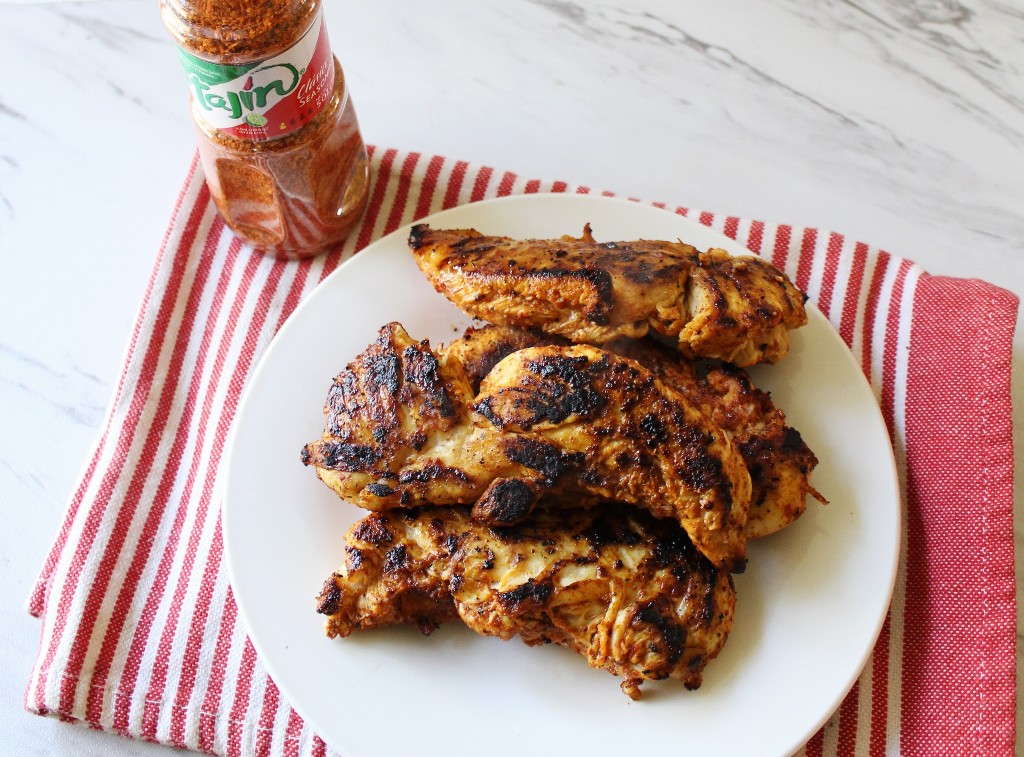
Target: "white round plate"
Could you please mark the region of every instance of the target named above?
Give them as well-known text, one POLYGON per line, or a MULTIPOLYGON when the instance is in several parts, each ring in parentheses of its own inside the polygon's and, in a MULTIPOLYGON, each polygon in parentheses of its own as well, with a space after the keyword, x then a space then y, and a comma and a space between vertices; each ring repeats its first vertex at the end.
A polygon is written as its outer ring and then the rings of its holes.
MULTIPOLYGON (((783 532, 750 545, 747 572, 736 577, 738 598, 734 629, 721 655, 706 667, 702 688, 689 692, 677 681, 646 682, 642 701, 632 702, 619 691, 618 680, 565 649, 480 637, 454 622, 426 638, 412 628, 395 628, 328 640, 314 600, 326 578, 344 561, 344 531, 364 513, 339 499, 300 463, 299 449, 322 434, 324 399, 334 376, 371 342, 382 324, 399 320, 414 338, 429 338, 434 345, 456 338, 470 321, 431 288, 407 251, 407 226, 369 246, 326 279, 292 315, 263 356, 240 406, 227 455, 223 515, 227 565, 238 606, 255 648, 287 700, 329 745, 350 757, 402 753, 506 756, 536 754, 620 755, 637 753, 783 755, 799 748, 835 711, 866 662, 887 611, 895 576, 900 528, 899 492, 890 442, 874 396, 848 349, 820 312, 810 306, 810 325, 793 333, 791 352, 781 363, 752 370, 757 385, 767 389, 821 461, 811 480, 832 504, 810 503, 806 514, 783 532)), ((458 207, 423 220, 437 227, 474 228, 491 235, 543 238, 579 233, 588 221, 597 240, 681 239, 702 249, 715 245, 741 255, 745 250, 734 241, 676 214, 644 204, 591 196, 544 194, 512 197, 458 207)))

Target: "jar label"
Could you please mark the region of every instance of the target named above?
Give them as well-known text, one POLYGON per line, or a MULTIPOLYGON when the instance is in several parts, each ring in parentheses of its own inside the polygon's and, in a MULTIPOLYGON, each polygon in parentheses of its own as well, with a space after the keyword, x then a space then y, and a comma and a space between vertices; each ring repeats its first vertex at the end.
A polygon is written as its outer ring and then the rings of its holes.
POLYGON ((213 128, 238 138, 253 141, 264 141, 280 137, 297 130, 314 118, 328 103, 334 91, 335 70, 322 10, 307 32, 289 49, 271 59, 239 65, 221 65, 198 58, 179 48, 179 54, 192 90, 195 114, 213 128))

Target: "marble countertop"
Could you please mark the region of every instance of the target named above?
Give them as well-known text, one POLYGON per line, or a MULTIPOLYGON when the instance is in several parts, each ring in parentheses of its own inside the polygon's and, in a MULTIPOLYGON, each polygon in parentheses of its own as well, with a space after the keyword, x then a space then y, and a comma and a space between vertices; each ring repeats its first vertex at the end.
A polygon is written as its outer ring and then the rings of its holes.
MULTIPOLYGON (((327 22, 369 142, 480 162, 531 177, 558 179, 633 196, 742 216, 833 229, 914 260, 933 274, 979 277, 1024 295, 1024 13, 1010 4, 982 0, 803 2, 628 0, 487 0, 471 3, 346 3, 327 0, 327 22)), ((5 526, 0 534, 4 643, 0 660, 0 751, 11 754, 148 754, 162 749, 28 715, 21 705, 40 630, 23 606, 111 397, 131 324, 194 148, 186 86, 155 1, 0 2, 0 72, 0 279, 0 480, 5 526)), ((1018 494, 1024 467, 1024 329, 1018 327, 1014 352, 1018 494)), ((1018 555, 1023 523, 1017 518, 1018 555)))

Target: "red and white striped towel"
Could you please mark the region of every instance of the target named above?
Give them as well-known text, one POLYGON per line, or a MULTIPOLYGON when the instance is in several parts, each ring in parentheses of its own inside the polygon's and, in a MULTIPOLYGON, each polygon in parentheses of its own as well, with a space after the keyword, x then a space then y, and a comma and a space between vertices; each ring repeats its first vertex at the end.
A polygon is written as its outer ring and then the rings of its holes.
MULTIPOLYGON (((292 310, 337 264, 384 234, 434 211, 495 196, 533 192, 590 192, 586 187, 534 180, 440 157, 375 148, 370 206, 364 220, 343 247, 317 259, 289 264, 253 254, 226 230, 212 204, 200 170, 193 163, 135 324, 120 381, 99 439, 30 600, 30 611, 42 621, 40 652, 25 695, 28 710, 139 738, 221 754, 321 754, 330 751, 279 695, 240 624, 224 566, 219 505, 218 465, 241 392, 264 349, 292 310)), ((869 663, 837 713, 803 749, 805 755, 946 754, 1006 755, 1013 753, 1015 722, 1015 599, 1013 554, 1010 360, 1017 297, 982 281, 931 277, 912 263, 833 232, 753 221, 678 208, 777 263, 816 302, 857 356, 876 393, 892 436, 905 494, 902 556, 890 613, 869 663)))

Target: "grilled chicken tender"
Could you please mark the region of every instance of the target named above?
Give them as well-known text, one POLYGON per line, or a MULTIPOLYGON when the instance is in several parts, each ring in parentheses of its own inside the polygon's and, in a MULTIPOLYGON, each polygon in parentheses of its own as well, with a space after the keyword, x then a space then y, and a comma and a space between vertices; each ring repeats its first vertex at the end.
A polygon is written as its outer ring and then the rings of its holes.
POLYGON ((596 243, 587 224, 581 238, 521 241, 505 237, 485 236, 475 230, 438 230, 421 223, 413 227, 408 241, 418 265, 436 289, 468 314, 498 325, 539 329, 581 343, 600 343, 621 337, 640 338, 652 330, 676 342, 679 350, 686 356, 721 359, 742 366, 779 361, 789 349, 788 330, 806 324, 805 297, 777 268, 755 256, 734 257, 716 248, 703 253, 681 242, 645 241, 596 243))
MULTIPOLYGON (((584 456, 576 490, 644 507, 657 517, 673 518, 681 524, 702 553, 719 566, 739 571, 745 559, 744 530, 750 496, 750 477, 741 456, 727 435, 680 395, 635 362, 588 345, 532 347, 512 353, 497 364, 483 380, 474 405, 476 411, 505 432, 535 433, 564 453, 584 456)), ((491 487, 474 508, 474 513, 489 514, 491 487)), ((499 513, 507 506, 499 496, 495 506, 499 513)))
POLYGON ((606 346, 611 350, 635 360, 650 370, 666 384, 676 389, 693 405, 701 409, 712 422, 724 430, 738 447, 751 477, 751 498, 746 527, 746 538, 759 538, 778 532, 805 512, 808 495, 825 505, 828 501, 810 484, 809 477, 818 461, 797 430, 787 425, 784 412, 773 404, 770 394, 757 388, 745 370, 726 363, 695 363, 682 358, 674 351, 650 339, 641 341, 619 340, 606 346))
POLYGON ((415 342, 399 323, 390 323, 380 330, 376 340, 334 379, 324 409, 326 421, 322 438, 303 447, 302 462, 315 467, 318 477, 344 499, 371 511, 425 504, 470 504, 476 501, 495 476, 536 478, 536 469, 516 460, 534 450, 537 455, 552 454, 549 467, 568 470, 569 459, 535 439, 507 438, 484 421, 478 428, 472 410, 473 394, 462 366, 455 360, 438 359, 427 341, 415 342))
MULTIPOLYGON (((633 340, 621 339, 602 345, 608 350, 633 359, 651 371, 667 385, 675 389, 731 437, 739 449, 751 477, 751 498, 745 532, 747 538, 759 538, 780 530, 804 513, 808 494, 824 504, 824 498, 810 485, 809 476, 818 461, 796 430, 788 426, 783 411, 773 405, 770 394, 758 389, 744 370, 724 363, 696 363, 651 339, 633 340)), ((527 347, 565 343, 562 338, 538 332, 488 325, 481 328, 470 328, 463 336, 438 350, 443 359, 458 361, 465 369, 472 391, 477 392, 482 381, 495 365, 510 354, 527 347)))
POLYGON ((737 447, 695 407, 637 363, 587 345, 534 347, 511 353, 490 371, 474 398, 466 372, 452 356, 437 357, 426 342, 415 343, 399 324, 383 327, 376 341, 335 379, 327 400, 325 434, 304 448, 302 458, 340 496, 373 511, 421 505, 474 504, 474 516, 495 526, 514 523, 527 515, 541 494, 586 495, 593 499, 627 502, 681 523, 695 544, 716 566, 737 571, 745 566, 745 528, 751 481, 737 447))
POLYGON ((590 665, 622 678, 622 690, 636 700, 642 680, 679 679, 690 689, 700 686, 704 666, 719 653, 731 628, 736 596, 729 573, 716 570, 693 546, 678 525, 628 506, 609 504, 601 508, 539 509, 526 521, 512 528, 493 528, 474 522, 463 508, 425 508, 414 511, 370 514, 348 531, 345 564, 326 581, 317 603, 329 636, 347 636, 355 631, 403 623, 413 624, 428 633, 439 623, 457 615, 477 633, 507 640, 518 635, 528 646, 554 642, 581 654, 590 665))

